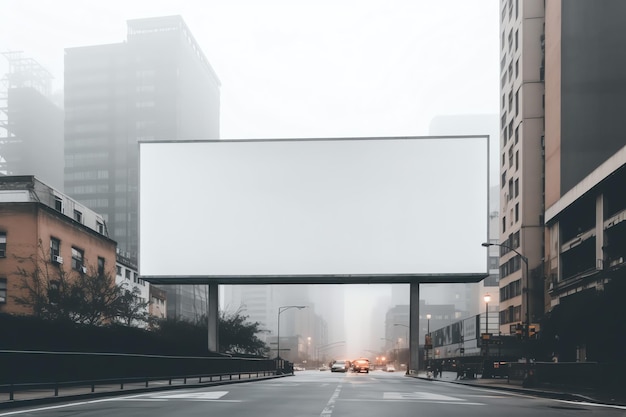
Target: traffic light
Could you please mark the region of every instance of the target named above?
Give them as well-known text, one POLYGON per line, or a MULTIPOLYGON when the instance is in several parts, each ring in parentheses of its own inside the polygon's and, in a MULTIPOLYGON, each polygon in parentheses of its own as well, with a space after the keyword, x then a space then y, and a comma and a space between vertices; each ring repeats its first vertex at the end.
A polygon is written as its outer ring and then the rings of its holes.
POLYGON ((515 334, 517 337, 517 338, 521 339, 523 335, 523 330, 524 326, 520 323, 518 323, 515 328, 515 334))

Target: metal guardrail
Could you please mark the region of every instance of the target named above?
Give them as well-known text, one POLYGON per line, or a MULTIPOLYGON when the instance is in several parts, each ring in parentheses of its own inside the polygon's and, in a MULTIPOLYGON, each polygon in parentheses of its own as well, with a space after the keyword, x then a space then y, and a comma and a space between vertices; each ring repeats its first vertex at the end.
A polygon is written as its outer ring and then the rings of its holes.
POLYGON ((8 393, 9 401, 15 400, 15 394, 30 392, 31 396, 38 390, 46 391, 50 390, 50 395, 40 393, 38 398, 59 396, 59 391, 69 389, 90 389, 93 394, 98 387, 110 391, 125 390, 130 384, 143 385, 132 389, 146 389, 157 381, 163 381, 169 385, 200 384, 229 381, 250 380, 293 373, 289 363, 280 363, 274 359, 221 356, 193 357, 131 354, 68 352, 23 351, 0 350, 0 393, 8 393))
MULTIPOLYGON (((122 378, 59 382, 37 383, 28 383, 8 384, 0 385, 0 391, 9 395, 8 401, 15 401, 15 393, 22 393, 35 390, 50 390, 54 397, 59 397, 61 389, 80 388, 89 388, 91 393, 95 393, 97 387, 120 387, 115 390, 124 391, 130 384, 137 383, 143 384, 143 388, 149 388, 151 382, 166 381, 168 386, 174 386, 176 381, 179 381, 179 385, 212 383, 216 382, 252 380, 253 379, 271 377, 278 375, 277 371, 274 370, 270 371, 240 372, 221 374, 206 374, 174 376, 122 378)), ((114 390, 110 389, 105 392, 110 392, 114 390)))

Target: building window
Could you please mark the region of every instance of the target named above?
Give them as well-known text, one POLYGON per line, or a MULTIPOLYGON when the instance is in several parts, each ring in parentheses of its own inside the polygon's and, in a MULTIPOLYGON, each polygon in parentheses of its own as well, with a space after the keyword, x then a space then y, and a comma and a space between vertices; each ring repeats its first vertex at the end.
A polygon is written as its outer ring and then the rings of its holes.
POLYGON ((7 279, 5 278, 0 278, 0 304, 5 304, 7 299, 7 279))
POLYGON ((138 274, 135 272, 133 272, 133 281, 134 283, 138 283, 138 274))
POLYGON ((515 144, 517 144, 519 140, 519 124, 515 129, 515 144))
POLYGON ((105 270, 105 259, 102 257, 98 257, 97 263, 98 262, 97 266, 98 270, 98 275, 100 276, 104 276, 105 270))
POLYGON ((54 205, 55 210, 56 210, 62 213, 63 211, 63 202, 61 198, 57 197, 55 197, 55 207, 54 205))
POLYGON ((6 256, 6 244, 7 240, 6 236, 6 232, 0 232, 0 258, 5 258, 6 256))
POLYGON ((519 168, 519 151, 516 151, 515 156, 515 170, 517 171, 519 168))
POLYGON ((96 223, 96 228, 98 233, 103 234, 104 232, 104 224, 98 221, 96 223))
POLYGON ((515 112, 516 116, 519 115, 519 89, 515 94, 515 112))
POLYGON ((515 221, 518 222, 519 220, 519 203, 516 203, 515 208, 515 221))
POLYGON ((502 233, 506 232, 506 216, 503 216, 502 221, 502 233))
POLYGON ((122 271, 121 266, 117 265, 116 266, 116 272, 117 276, 122 276, 122 271))
POLYGON ((72 248, 72 268, 75 270, 83 272, 84 260, 84 251, 80 249, 73 247, 72 248))
POLYGON ((61 243, 59 239, 52 237, 50 239, 50 257, 51 257, 50 261, 53 263, 58 264, 62 264, 63 261, 61 256, 60 255, 60 243, 61 243))
POLYGON ((515 180, 514 191, 515 198, 519 196, 519 178, 515 180))
POLYGON ((131 271, 127 269, 125 271, 125 278, 129 280, 130 280, 131 276, 131 271))
POLYGON ((519 58, 516 62, 515 67, 515 79, 516 77, 516 80, 519 75, 519 58))
POLYGON ((80 223, 82 223, 82 213, 80 211, 76 210, 75 209, 73 213, 74 217, 74 221, 75 220, 80 223))
POLYGON ((519 45, 519 30, 516 30, 515 35, 515 49, 517 52, 519 45))

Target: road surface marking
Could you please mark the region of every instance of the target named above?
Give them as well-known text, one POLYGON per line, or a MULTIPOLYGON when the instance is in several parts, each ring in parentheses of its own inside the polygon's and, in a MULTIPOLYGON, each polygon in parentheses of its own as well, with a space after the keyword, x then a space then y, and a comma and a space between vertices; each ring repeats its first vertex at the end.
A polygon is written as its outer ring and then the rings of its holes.
POLYGON ((342 386, 343 385, 339 384, 329 400, 323 411, 321 412, 320 417, 330 417, 332 414, 334 407, 336 401, 338 397, 341 390, 342 386))
POLYGON ((465 401, 463 399, 444 395, 427 392, 385 392, 383 395, 383 399, 388 400, 404 400, 408 399, 410 400, 435 401, 458 402, 465 401))

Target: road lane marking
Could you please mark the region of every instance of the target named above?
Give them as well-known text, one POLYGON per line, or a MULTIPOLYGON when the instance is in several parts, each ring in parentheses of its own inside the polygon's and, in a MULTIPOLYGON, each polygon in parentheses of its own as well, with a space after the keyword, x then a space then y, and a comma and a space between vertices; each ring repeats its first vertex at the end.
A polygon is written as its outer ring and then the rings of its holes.
POLYGON ((226 391, 209 391, 207 392, 186 392, 170 394, 154 394, 148 395, 149 398, 164 399, 219 399, 229 393, 226 391))
POLYGON ((340 383, 335 390, 328 402, 323 411, 321 412, 320 417, 330 417, 332 414, 334 407, 336 401, 338 397, 342 387, 341 383, 340 383))
POLYGON ((583 406, 596 407, 614 408, 617 409, 626 410, 626 406, 617 405, 611 404, 605 404, 577 401, 560 400, 556 400, 554 401, 565 403, 583 406))
POLYGON ((340 399, 337 401, 344 402, 370 402, 387 403, 391 402, 398 403, 417 403, 415 404, 424 403, 453 405, 466 406, 464 405, 481 406, 485 406, 485 403, 472 402, 460 401, 452 402, 448 401, 430 400, 404 399, 340 399))
POLYGON ((404 400, 408 399, 412 400, 433 401, 438 401, 461 402, 466 400, 462 400, 464 399, 444 395, 427 392, 385 392, 383 395, 383 399, 388 400, 404 400))

